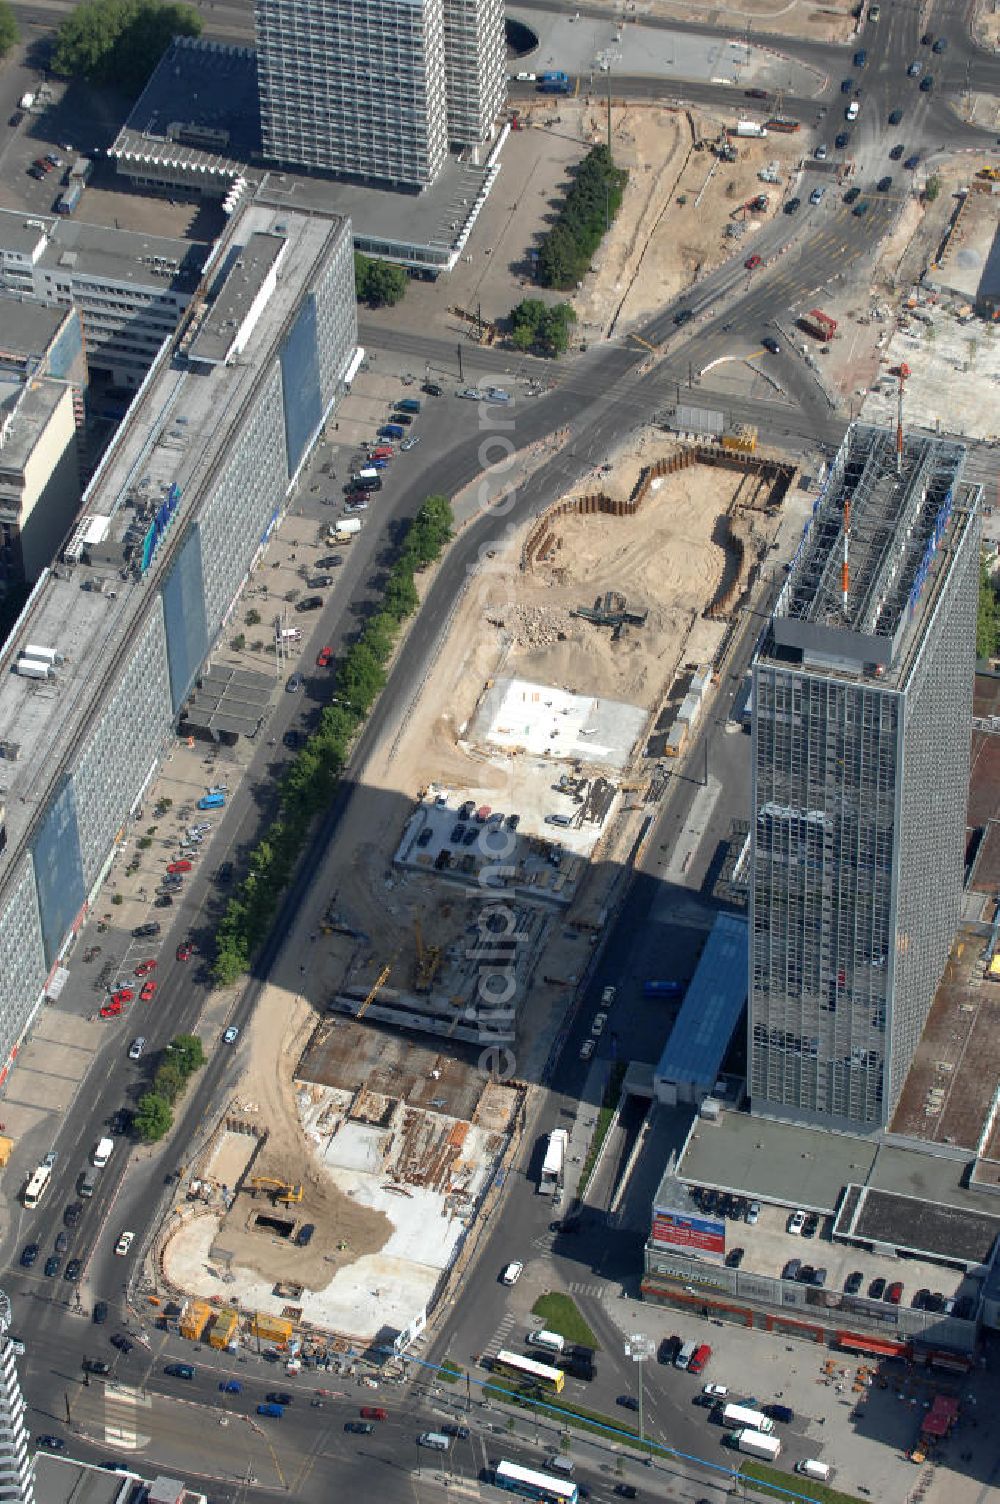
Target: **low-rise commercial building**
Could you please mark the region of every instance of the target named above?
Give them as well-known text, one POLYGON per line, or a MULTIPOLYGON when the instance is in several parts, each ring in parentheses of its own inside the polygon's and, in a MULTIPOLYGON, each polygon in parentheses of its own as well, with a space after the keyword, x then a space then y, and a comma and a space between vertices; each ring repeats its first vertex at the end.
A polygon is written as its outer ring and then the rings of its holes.
POLYGON ((0 289, 64 308, 76 307, 80 315, 89 371, 105 373, 116 386, 137 389, 165 341, 171 337, 197 288, 209 248, 205 243, 111 229, 64 217, 40 218, 9 210, 0 210, 0 289))

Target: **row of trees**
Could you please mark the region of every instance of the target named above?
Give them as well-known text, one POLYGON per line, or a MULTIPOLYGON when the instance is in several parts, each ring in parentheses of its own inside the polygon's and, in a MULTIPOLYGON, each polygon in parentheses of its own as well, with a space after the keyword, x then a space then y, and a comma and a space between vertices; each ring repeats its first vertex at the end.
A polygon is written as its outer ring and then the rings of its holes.
POLYGON ((2 58, 15 46, 19 39, 19 29, 12 9, 7 0, 0 0, 0 58, 2 58))
POLYGON ((52 62, 53 71, 63 76, 84 78, 93 83, 113 86, 138 95, 174 36, 200 37, 202 18, 190 4, 163 3, 159 0, 82 0, 59 25, 52 62))
POLYGON ((405 296, 408 280, 405 270, 400 266, 356 252, 354 258, 356 293, 357 300, 373 308, 396 305, 405 296))
POLYGON ((983 659, 995 657, 1000 653, 1000 599, 997 587, 985 564, 981 568, 977 620, 977 641, 976 645, 977 657, 983 659))
POLYGON ((570 331, 577 318, 575 311, 569 303, 549 305, 539 299, 525 299, 511 311, 510 318, 512 343, 518 350, 552 356, 562 355, 568 349, 570 331))
POLYGON ((164 1057, 155 1074, 151 1090, 143 1095, 139 1102, 135 1122, 135 1129, 144 1142, 151 1143, 160 1140, 169 1130, 173 1123, 173 1106, 183 1094, 190 1078, 204 1065, 206 1059, 201 1041, 196 1035, 182 1034, 175 1037, 167 1048, 164 1057))
POLYGON ((628 177, 627 171, 616 167, 610 151, 605 144, 593 148, 579 165, 555 223, 543 239, 539 252, 537 271, 540 285, 565 290, 574 287, 590 267, 593 255, 618 212, 628 177))
POLYGON ((341 661, 335 683, 336 702, 324 708, 318 729, 312 733, 281 779, 279 812, 251 856, 249 874, 232 897, 217 929, 213 975, 219 985, 231 984, 248 969, 254 951, 273 921, 281 895, 307 839, 313 817, 329 804, 348 759, 351 745, 386 680, 386 668, 401 627, 419 604, 415 576, 438 557, 451 535, 453 519, 450 504, 443 496, 429 496, 411 523, 386 583, 379 611, 368 619, 360 636, 341 661))

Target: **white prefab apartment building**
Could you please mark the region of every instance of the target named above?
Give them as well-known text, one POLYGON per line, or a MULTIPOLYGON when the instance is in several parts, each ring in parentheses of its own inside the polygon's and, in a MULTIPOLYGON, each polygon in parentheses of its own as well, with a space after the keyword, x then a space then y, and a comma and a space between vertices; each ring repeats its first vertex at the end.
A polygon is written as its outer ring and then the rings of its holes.
POLYGON ((262 141, 265 158, 418 189, 432 183, 446 161, 449 140, 460 146, 476 146, 489 139, 505 93, 503 9, 498 0, 290 0, 256 0, 256 27, 262 141))
POLYGON ((452 147, 478 149, 490 140, 506 98, 506 55, 503 0, 444 0, 444 30, 448 136, 452 147))

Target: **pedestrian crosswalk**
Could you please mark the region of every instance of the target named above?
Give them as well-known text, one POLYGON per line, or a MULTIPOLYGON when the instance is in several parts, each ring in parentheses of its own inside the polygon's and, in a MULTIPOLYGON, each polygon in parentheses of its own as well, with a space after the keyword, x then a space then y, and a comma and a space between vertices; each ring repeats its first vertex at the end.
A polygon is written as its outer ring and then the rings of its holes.
POLYGON ((484 1347, 482 1357, 487 1358, 493 1358, 506 1344, 506 1340, 516 1321, 516 1316, 512 1313, 508 1312, 502 1319, 490 1340, 484 1347))
POLYGON ((603 1283, 571 1282, 568 1286, 569 1292, 574 1295, 586 1296, 601 1300, 609 1293, 609 1286, 603 1283))
POLYGON ((107 1385, 104 1391, 104 1438, 107 1445, 124 1450, 136 1450, 149 1444, 152 1429, 150 1411, 152 1402, 150 1396, 131 1386, 117 1385, 107 1385), (140 1424, 146 1424, 145 1432, 139 1430, 140 1424))

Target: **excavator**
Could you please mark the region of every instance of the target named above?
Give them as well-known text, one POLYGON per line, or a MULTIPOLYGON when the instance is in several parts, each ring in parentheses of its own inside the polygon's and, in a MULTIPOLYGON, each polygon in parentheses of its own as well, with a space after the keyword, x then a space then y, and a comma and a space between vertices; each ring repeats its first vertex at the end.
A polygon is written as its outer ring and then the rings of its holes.
POLYGON ((250 1180, 250 1186, 254 1194, 259 1190, 265 1190, 272 1187, 271 1193, 275 1203, 286 1204, 297 1204, 303 1200, 303 1188, 301 1184, 291 1184, 278 1179, 267 1177, 256 1177, 250 1180))

